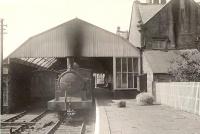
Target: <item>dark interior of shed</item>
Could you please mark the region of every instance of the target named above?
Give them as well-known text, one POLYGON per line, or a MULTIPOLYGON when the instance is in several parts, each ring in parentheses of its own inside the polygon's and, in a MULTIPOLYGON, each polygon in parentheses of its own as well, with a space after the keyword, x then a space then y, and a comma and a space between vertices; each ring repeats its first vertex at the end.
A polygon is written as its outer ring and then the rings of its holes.
MULTIPOLYGON (((60 73, 67 68, 67 62, 66 58, 24 58, 16 59, 16 58, 10 60, 9 69, 9 83, 7 88, 8 90, 8 108, 11 113, 17 111, 15 110, 24 109, 30 106, 30 108, 36 106, 36 105, 40 107, 42 106, 44 107, 48 101, 54 98, 55 94, 55 81, 57 78, 59 73, 60 73)), ((78 57, 80 58, 75 57, 74 60, 79 66, 81 68, 83 68, 92 69, 94 73, 108 73, 112 75, 113 71, 113 59, 108 57, 104 58, 100 58, 78 57)))

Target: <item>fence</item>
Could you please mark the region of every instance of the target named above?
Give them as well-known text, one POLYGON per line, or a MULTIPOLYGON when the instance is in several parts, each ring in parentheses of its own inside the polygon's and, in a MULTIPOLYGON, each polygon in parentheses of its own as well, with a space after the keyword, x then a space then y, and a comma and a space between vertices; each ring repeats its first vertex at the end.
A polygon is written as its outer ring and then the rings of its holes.
POLYGON ((169 83, 155 83, 155 88, 156 94, 155 92, 156 100, 157 102, 163 104, 174 107, 174 108, 189 112, 200 115, 200 82, 171 82, 169 83))

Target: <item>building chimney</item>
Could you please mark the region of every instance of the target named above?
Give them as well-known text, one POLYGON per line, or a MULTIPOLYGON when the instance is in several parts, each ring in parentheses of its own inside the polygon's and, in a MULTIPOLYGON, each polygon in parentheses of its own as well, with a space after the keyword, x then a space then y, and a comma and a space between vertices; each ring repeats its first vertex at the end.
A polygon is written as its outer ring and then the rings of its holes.
POLYGON ((117 35, 120 31, 120 27, 118 25, 117 29, 117 33, 116 31, 117 35))
POLYGON ((161 4, 166 4, 166 0, 161 0, 161 4))
POLYGON ((153 0, 153 4, 159 4, 159 0, 153 0))
POLYGON ((129 33, 128 31, 121 31, 120 27, 118 25, 116 34, 126 39, 128 39, 129 33))
POLYGON ((151 4, 152 4, 152 0, 146 0, 146 3, 151 4))

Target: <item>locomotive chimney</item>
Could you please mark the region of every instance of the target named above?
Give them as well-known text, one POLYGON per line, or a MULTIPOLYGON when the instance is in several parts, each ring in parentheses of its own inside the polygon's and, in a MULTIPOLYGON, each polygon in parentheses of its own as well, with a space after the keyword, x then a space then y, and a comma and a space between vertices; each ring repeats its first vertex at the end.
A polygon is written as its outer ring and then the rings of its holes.
POLYGON ((73 58, 71 57, 67 57, 67 70, 71 70, 73 65, 73 58))

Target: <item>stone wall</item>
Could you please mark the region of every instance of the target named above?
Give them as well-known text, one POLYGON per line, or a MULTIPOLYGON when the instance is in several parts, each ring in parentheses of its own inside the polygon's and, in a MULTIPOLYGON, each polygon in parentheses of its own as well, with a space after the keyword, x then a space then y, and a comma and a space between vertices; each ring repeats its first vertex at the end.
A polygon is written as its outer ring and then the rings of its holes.
POLYGON ((192 0, 172 0, 163 8, 152 18, 145 24, 144 23, 143 31, 145 38, 146 46, 147 50, 155 47, 159 47, 156 49, 165 49, 166 47, 169 49, 180 48, 178 49, 191 48, 196 48, 196 47, 200 42, 200 9, 199 5, 192 0))

